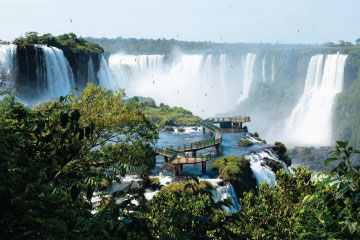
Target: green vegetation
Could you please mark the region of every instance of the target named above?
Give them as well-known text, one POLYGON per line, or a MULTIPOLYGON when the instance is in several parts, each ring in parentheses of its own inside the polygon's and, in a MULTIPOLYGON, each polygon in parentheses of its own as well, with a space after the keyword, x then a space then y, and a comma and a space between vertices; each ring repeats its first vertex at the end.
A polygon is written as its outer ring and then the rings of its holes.
POLYGON ((11 239, 15 237, 23 239, 84 239, 93 236, 104 239, 110 234, 115 237, 125 236, 133 224, 137 225, 135 219, 130 222, 120 222, 114 225, 111 219, 130 218, 126 212, 118 210, 128 205, 127 201, 121 206, 115 205, 116 197, 108 201, 101 201, 99 207, 94 206, 89 202, 93 195, 103 187, 103 182, 120 181, 119 176, 133 170, 146 179, 155 164, 152 146, 157 136, 156 129, 135 104, 123 101, 125 91, 115 93, 90 84, 78 97, 71 94, 58 100, 38 105, 33 110, 16 101, 14 95, 5 95, 0 102, 0 194, 3 198, 0 208, 0 231, 2 238, 11 239), (93 215, 92 210, 98 211, 93 215))
POLYGON ((174 132, 174 128, 171 126, 165 126, 164 129, 164 131, 170 132, 174 132))
POLYGON ((184 132, 186 130, 184 128, 180 127, 176 130, 178 130, 178 132, 184 132))
POLYGON ((65 34, 55 37, 48 33, 43 35, 39 36, 37 32, 26 32, 25 37, 21 37, 14 39, 13 43, 20 47, 31 46, 35 44, 40 44, 52 46, 56 47, 64 51, 65 55, 70 52, 75 53, 79 52, 92 53, 100 53, 104 52, 103 48, 96 44, 89 42, 82 38, 78 38, 74 33, 65 34))
POLYGON ((254 145, 254 143, 248 139, 242 139, 239 141, 239 145, 241 146, 245 146, 246 147, 254 145))
POLYGON ((279 170, 283 168, 282 167, 281 163, 275 161, 270 159, 265 159, 265 164, 270 167, 273 172, 275 173, 279 170))
POLYGON ((210 183, 206 181, 195 182, 189 181, 191 182, 174 183, 168 186, 165 186, 161 188, 161 191, 168 191, 181 195, 182 192, 185 191, 190 191, 195 194, 202 193, 206 192, 212 189, 212 187, 210 183))
POLYGON ((256 140, 260 141, 265 144, 266 144, 266 140, 264 139, 262 139, 260 138, 258 133, 256 131, 253 135, 256 140))
POLYGON ((321 147, 317 148, 313 147, 294 147, 296 148, 289 149, 287 152, 292 161, 293 164, 298 165, 304 166, 311 170, 311 171, 320 172, 325 170, 327 171, 331 171, 335 166, 336 168, 336 162, 334 162, 326 166, 324 162, 324 160, 328 158, 329 154, 328 155, 329 151, 333 148, 329 147, 321 147))
POLYGON ((353 50, 348 53, 348 57, 346 61, 345 76, 345 86, 345 90, 337 96, 334 108, 334 114, 333 129, 336 139, 349 141, 350 144, 358 148, 360 147, 360 121, 359 123, 360 115, 360 49, 358 50, 353 50))
POLYGON ((196 116, 194 116, 191 112, 184 109, 180 107, 170 107, 160 102, 160 106, 156 106, 155 101, 150 98, 138 97, 134 97, 129 100, 134 101, 140 103, 142 109, 145 113, 149 119, 151 119, 153 123, 159 125, 160 127, 167 126, 196 126, 199 124, 200 118, 196 116))
POLYGON ((279 159, 280 160, 284 162, 287 166, 290 166, 292 161, 290 157, 289 157, 287 153, 287 149, 285 145, 283 143, 279 142, 276 142, 273 144, 277 146, 273 149, 274 151, 277 155, 279 159))
POLYGON ((219 171, 219 177, 225 181, 229 182, 233 185, 236 192, 238 196, 242 196, 243 192, 253 190, 255 190, 256 186, 256 180, 253 176, 250 166, 250 160, 243 157, 227 156, 229 157, 224 157, 216 159, 215 161, 210 164, 211 169, 219 171))

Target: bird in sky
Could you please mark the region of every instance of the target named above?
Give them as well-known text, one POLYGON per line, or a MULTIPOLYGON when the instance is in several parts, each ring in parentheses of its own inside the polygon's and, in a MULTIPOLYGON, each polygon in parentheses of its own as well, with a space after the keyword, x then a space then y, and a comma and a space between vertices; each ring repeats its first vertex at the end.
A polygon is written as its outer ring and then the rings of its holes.
POLYGON ((155 84, 155 81, 153 79, 153 84, 155 84))
POLYGON ((72 24, 72 19, 70 17, 70 21, 72 24))
POLYGON ((205 96, 207 96, 207 93, 205 93, 205 96))
POLYGON ((299 30, 298 28, 298 32, 299 34, 299 30))

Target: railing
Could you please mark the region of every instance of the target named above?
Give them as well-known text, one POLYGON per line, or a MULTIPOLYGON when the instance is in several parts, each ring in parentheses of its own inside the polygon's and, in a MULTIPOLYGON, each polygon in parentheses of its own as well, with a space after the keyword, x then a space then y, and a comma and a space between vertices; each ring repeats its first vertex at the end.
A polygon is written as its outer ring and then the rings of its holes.
POLYGON ((166 156, 170 158, 169 160, 176 164, 183 163, 195 163, 203 161, 207 161, 211 159, 211 154, 209 153, 197 155, 191 151, 205 148, 213 146, 222 143, 222 139, 221 135, 222 131, 221 128, 217 127, 207 120, 205 121, 201 120, 199 124, 211 131, 220 133, 218 138, 213 138, 199 141, 192 143, 176 146, 166 146, 159 148, 155 148, 154 151, 162 155, 166 156), (189 151, 190 153, 185 152, 189 151))
POLYGON ((222 122, 235 121, 239 121, 250 122, 250 117, 248 116, 238 116, 234 117, 228 117, 210 118, 205 121, 214 122, 222 122))
POLYGON ((200 122, 200 126, 201 125, 207 128, 211 131, 217 132, 221 132, 221 128, 218 127, 214 125, 210 122, 209 121, 205 121, 201 120, 200 122))

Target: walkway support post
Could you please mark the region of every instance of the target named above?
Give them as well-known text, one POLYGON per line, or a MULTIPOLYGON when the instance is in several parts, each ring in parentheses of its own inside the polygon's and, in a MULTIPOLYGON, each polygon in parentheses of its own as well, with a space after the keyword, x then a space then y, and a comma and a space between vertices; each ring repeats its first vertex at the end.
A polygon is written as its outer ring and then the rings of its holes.
POLYGON ((214 147, 216 148, 216 153, 219 153, 220 151, 220 144, 218 144, 214 147))
POLYGON ((203 133, 205 133, 205 127, 203 127, 203 133))
POLYGON ((164 165, 168 163, 168 157, 166 156, 164 156, 164 165))
POLYGON ((202 173, 205 174, 206 172, 206 161, 202 161, 202 173))
POLYGON ((175 166, 174 164, 175 172, 175 176, 178 176, 180 171, 180 164, 176 164, 175 166))

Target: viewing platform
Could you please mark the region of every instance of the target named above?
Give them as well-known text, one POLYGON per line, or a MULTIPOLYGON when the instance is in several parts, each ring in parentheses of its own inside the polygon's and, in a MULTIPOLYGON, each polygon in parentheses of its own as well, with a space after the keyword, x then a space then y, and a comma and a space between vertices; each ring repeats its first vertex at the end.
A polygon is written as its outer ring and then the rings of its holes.
POLYGON ((238 132, 242 131, 242 123, 249 122, 251 117, 243 117, 241 116, 238 117, 214 118, 200 121, 200 125, 203 129, 204 134, 207 128, 212 138, 182 145, 174 146, 167 146, 159 148, 154 149, 157 155, 160 155, 164 157, 164 164, 172 164, 175 169, 175 175, 178 175, 182 169, 183 164, 191 164, 202 163, 202 172, 206 174, 206 162, 211 160, 211 153, 197 154, 197 151, 215 146, 216 152, 221 152, 222 134, 223 130, 231 129, 235 129, 234 132, 238 132), (220 123, 220 127, 213 124, 215 123, 220 123))
POLYGON ((212 118, 206 119, 207 122, 219 124, 222 131, 225 132, 244 132, 245 130, 243 127, 243 123, 249 122, 251 121, 249 116, 237 116, 235 117, 226 117, 212 118))

